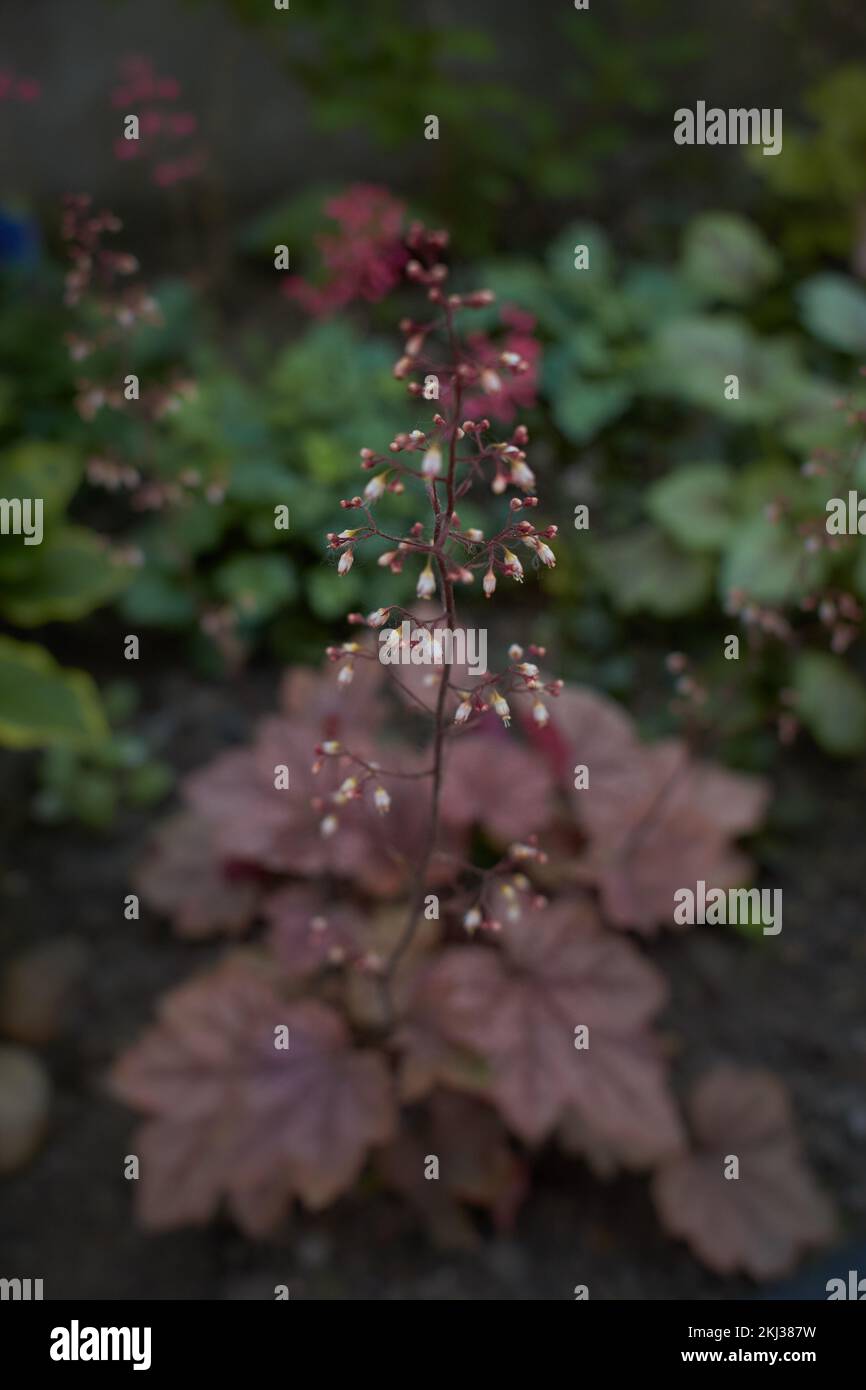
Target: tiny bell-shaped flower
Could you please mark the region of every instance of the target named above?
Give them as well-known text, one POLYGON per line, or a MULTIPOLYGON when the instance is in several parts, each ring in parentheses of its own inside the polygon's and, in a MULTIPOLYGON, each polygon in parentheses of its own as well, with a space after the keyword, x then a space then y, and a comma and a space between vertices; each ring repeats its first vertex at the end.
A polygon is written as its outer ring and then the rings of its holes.
POLYGON ((367 615, 366 622, 368 626, 375 628, 379 628, 383 626, 387 619, 390 612, 390 608, 379 608, 367 615))
POLYGON ((525 544, 536 553, 544 565, 551 568, 555 567, 556 561, 556 557, 550 546, 540 540, 536 535, 525 539, 525 544))
POLYGON ((511 462, 511 476, 514 483, 523 490, 528 491, 534 488, 536 484, 535 475, 523 459, 518 459, 511 462))
POLYGON ((380 785, 375 788, 374 795, 374 803, 378 812, 383 815, 387 814, 390 809, 391 803, 391 798, 388 792, 383 786, 380 785))
POLYGON ((350 660, 342 665, 338 674, 337 681, 339 686, 344 687, 348 686, 352 682, 354 675, 354 663, 350 660))
POLYGON ((365 486, 363 496, 369 502, 375 502, 381 499, 384 494, 386 487, 386 483, 389 475, 387 471, 373 476, 365 486))
POLYGON ((354 557, 353 548, 350 546, 341 554, 338 565, 338 574, 342 576, 348 573, 354 562, 354 557))
POLYGON ((460 692, 461 699, 454 716, 454 723, 459 725, 465 723, 469 718, 472 712, 472 704, 468 692, 460 692))
POLYGON ((505 547, 503 547, 504 565, 503 564, 504 572, 518 582, 522 582, 524 575, 523 567, 518 557, 505 547))
POLYGON ((438 446, 432 445, 425 453, 422 461, 421 470, 424 477, 429 478, 434 478, 438 476, 440 472, 442 463, 442 455, 438 446))
POLYGON ((494 711, 501 719, 506 728, 509 726, 511 718, 510 707, 504 697, 497 691, 492 694, 491 703, 494 711))
POLYGON ((336 805, 343 805, 354 798, 358 787, 358 781, 356 776, 350 776, 344 780, 339 789, 334 793, 333 798, 336 805))
POLYGON ((483 919, 481 910, 477 907, 473 907, 464 915, 462 924, 465 930, 471 935, 481 926, 483 919))
POLYGON ((491 564, 484 576, 483 585, 483 592, 488 599, 495 593, 497 583, 492 564, 491 564))
POLYGON ((337 831, 339 822, 337 818, 334 814, 329 814, 320 822, 320 831, 323 837, 330 838, 337 831))
POLYGON ((429 599, 435 594, 436 586, 435 578, 430 560, 426 564, 419 577, 416 588, 416 594, 418 598, 425 599, 429 599))
POLYGON ((534 722, 540 727, 545 727, 549 721, 549 712, 546 706, 540 699, 536 699, 533 704, 532 715, 534 722))

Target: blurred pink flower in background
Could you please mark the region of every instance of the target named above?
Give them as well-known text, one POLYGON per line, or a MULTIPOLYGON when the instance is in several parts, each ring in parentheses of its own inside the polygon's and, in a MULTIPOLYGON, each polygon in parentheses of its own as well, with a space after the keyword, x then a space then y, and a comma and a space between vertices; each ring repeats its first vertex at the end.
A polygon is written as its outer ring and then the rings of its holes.
POLYGON ((0 101, 15 101, 27 104, 39 99, 42 93, 41 83, 36 79, 31 77, 17 76, 9 70, 2 70, 0 74, 0 101))
POLYGON ((114 153, 119 162, 143 158, 151 162, 150 176, 153 183, 160 187, 168 187, 195 177, 205 168, 206 155, 202 149, 179 149, 177 142, 186 141, 195 136, 198 130, 198 119, 192 111, 171 108, 182 98, 181 85, 175 77, 157 75, 150 60, 142 55, 125 59, 120 65, 121 81, 112 91, 111 102, 114 107, 139 118, 139 140, 128 140, 121 135, 114 141, 114 153))
POLYGON ((285 293, 314 316, 328 315, 357 299, 376 302, 384 298, 399 282, 409 256, 402 239, 402 225, 406 206, 383 188, 359 183, 325 204, 325 211, 338 225, 338 232, 321 234, 316 240, 327 276, 325 283, 317 285, 293 275, 285 284, 285 293))
POLYGON ((514 306, 502 305, 499 317, 509 330, 504 338, 495 342, 482 332, 469 334, 467 340, 474 362, 489 371, 481 378, 487 389, 466 399, 464 409, 469 418, 489 417, 509 423, 520 410, 534 407, 536 403, 542 344, 534 337, 535 320, 532 315, 514 306), (501 367, 502 352, 514 353, 529 364, 529 369, 519 374, 503 373, 501 367))

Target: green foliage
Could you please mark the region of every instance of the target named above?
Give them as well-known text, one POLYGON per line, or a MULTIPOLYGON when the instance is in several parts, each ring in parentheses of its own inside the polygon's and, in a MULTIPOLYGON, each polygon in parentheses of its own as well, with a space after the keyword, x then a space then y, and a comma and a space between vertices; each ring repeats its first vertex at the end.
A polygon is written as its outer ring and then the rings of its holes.
POLYGON ((106 733, 106 726, 95 686, 85 672, 62 669, 42 647, 0 635, 0 742, 9 747, 21 749, 51 746, 90 747, 106 733))
POLYGON ((788 203, 789 211, 782 228, 783 247, 790 256, 804 259, 823 252, 849 260, 862 272, 863 155, 866 148, 866 65, 850 63, 822 78, 807 94, 804 105, 812 126, 793 129, 786 118, 783 148, 775 158, 762 158, 759 149, 749 149, 749 160, 755 172, 766 180, 775 197, 788 203))
POLYGON ((685 238, 683 256, 683 272, 686 280, 703 297, 736 304, 747 303, 778 276, 780 268, 779 258, 760 232, 740 217, 726 213, 710 213, 698 217, 690 224, 685 238))
POLYGON ((793 671, 793 688, 797 696, 797 712, 817 741, 827 752, 837 756, 848 756, 861 753, 866 749, 866 687, 840 658, 824 652, 806 651, 797 657, 793 671))
POLYGON ((712 566, 708 559, 678 548, 653 527, 643 527, 622 536, 600 542, 594 552, 595 563, 616 606, 625 614, 645 611, 661 618, 672 618, 700 607, 709 597, 712 579, 712 566))
POLYGON ((801 285, 798 296, 804 325, 819 340, 838 350, 861 356, 866 355, 866 291, 850 278, 839 274, 823 273, 810 278, 801 285))
POLYGON ((646 507, 650 516, 683 548, 710 551, 722 549, 730 539, 737 523, 736 486, 734 474, 723 464, 705 463, 682 466, 655 482, 647 492, 646 507))
POLYGON ((152 756, 146 740, 124 731, 122 727, 138 706, 137 688, 125 682, 109 686, 105 692, 105 703, 115 728, 105 729, 102 737, 87 748, 81 749, 66 745, 51 747, 41 757, 38 770, 38 789, 33 800, 33 813, 38 820, 51 825, 75 819, 88 828, 103 831, 111 827, 121 807, 148 808, 163 800, 173 786, 174 774, 169 765, 152 756))

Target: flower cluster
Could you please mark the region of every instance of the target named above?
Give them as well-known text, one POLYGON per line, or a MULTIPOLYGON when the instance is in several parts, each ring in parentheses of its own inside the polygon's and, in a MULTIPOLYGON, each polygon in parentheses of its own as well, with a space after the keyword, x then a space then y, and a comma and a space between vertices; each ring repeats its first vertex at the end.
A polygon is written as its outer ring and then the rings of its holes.
POLYGON ((318 316, 330 315, 357 299, 376 302, 386 297, 400 281, 409 256, 400 234, 406 208, 386 190, 370 185, 356 185, 326 203, 325 212, 337 225, 337 231, 322 234, 316 239, 326 275, 323 284, 313 284, 297 276, 288 277, 284 292, 308 312, 318 316))
POLYGON ((182 94, 180 84, 175 77, 158 75, 147 57, 134 56, 121 63, 121 79, 111 93, 112 106, 127 114, 135 114, 139 120, 139 140, 129 140, 120 135, 114 142, 115 157, 120 161, 141 159, 150 163, 152 183, 165 188, 185 182, 201 173, 207 163, 203 149, 191 144, 199 129, 195 114, 179 105, 182 94))
MULTIPOLYGON (((70 262, 65 279, 65 304, 77 311, 78 323, 65 337, 71 360, 89 365, 90 373, 77 379, 75 405, 79 416, 90 423, 105 409, 121 411, 129 404, 123 388, 133 336, 141 326, 162 324, 159 305, 144 285, 131 279, 140 271, 137 258, 106 244, 106 238, 122 231, 122 223, 111 211, 95 210, 88 195, 70 195, 65 199, 61 227, 70 262)), ((87 476, 91 485, 113 492, 127 492, 133 510, 146 511, 179 504, 192 495, 203 495, 214 504, 222 500, 223 488, 218 482, 205 483, 197 470, 189 470, 167 481, 150 475, 145 459, 133 461, 116 456, 110 449, 102 448, 88 459, 87 476)), ((137 420, 147 427, 180 409, 185 401, 195 396, 196 385, 187 373, 175 370, 166 380, 138 384, 134 402, 137 420)))
POLYGON ((440 1241, 472 1243, 465 1206, 483 1207, 500 1229, 510 1225, 525 1192, 533 1148, 553 1139, 600 1171, 646 1169, 660 1219, 714 1269, 768 1277, 790 1267, 801 1250, 830 1237, 833 1214, 800 1161, 784 1094, 772 1077, 728 1067, 707 1074, 694 1090, 688 1135, 652 1024, 666 997, 662 977, 622 932, 671 925, 672 892, 692 877, 736 886, 750 871, 732 841, 759 824, 768 794, 761 781, 695 761, 680 739, 645 746, 625 712, 593 692, 567 689, 544 673, 544 649, 511 642, 502 671, 473 670, 460 652, 456 591, 493 595, 532 566, 553 566, 555 527, 536 524, 538 499, 523 426, 502 439, 472 399, 494 400, 528 376, 528 356, 506 343, 494 355, 460 330, 462 314, 490 306, 490 292, 447 293, 446 237, 412 224, 402 238, 405 276, 427 293, 428 312, 401 324, 405 346, 393 370, 416 402, 435 400, 430 421, 396 436, 385 453, 362 449, 363 492, 343 500, 361 523, 331 534, 328 544, 342 574, 374 548, 388 570, 415 572, 417 604, 348 615, 359 635, 329 648, 326 676, 294 670, 283 686, 280 714, 261 723, 250 746, 230 749, 186 781, 184 810, 165 825, 137 881, 144 900, 172 916, 183 935, 236 934, 261 921, 265 940, 232 956, 169 996, 155 1025, 113 1068, 112 1088, 147 1117, 134 1143, 144 1156, 137 1198, 144 1223, 162 1228, 211 1217, 223 1206, 253 1235, 275 1228, 294 1199, 315 1210, 352 1188, 365 1165, 416 1209, 440 1241), (426 497, 429 518, 394 532, 381 518, 390 495, 410 488, 426 497), (462 523, 459 510, 473 485, 488 488, 501 515, 487 533, 462 523), (734 1147, 745 1156, 743 1182, 727 1183, 719 1156, 734 1147), (383 638, 409 649, 400 666, 378 660, 383 638), (442 1157, 442 1183, 423 1182, 425 1153, 442 1157), (410 738, 410 711, 425 715, 426 737, 410 738), (574 773, 592 771, 591 795, 574 773), (289 1030, 290 1050, 273 1041, 289 1030))
MULTIPOLYGON (((412 223, 404 234, 405 278, 426 293, 427 313, 400 321, 405 345, 392 370, 413 401, 436 400, 428 427, 398 433, 384 454, 365 446, 360 453, 360 469, 370 477, 362 492, 342 500, 343 510, 361 512, 364 523, 328 534, 329 549, 338 556, 338 574, 348 573, 364 543, 381 540, 389 547, 377 555, 377 563, 397 574, 408 564, 417 565, 416 597, 436 610, 426 617, 395 606, 349 616, 354 625, 373 630, 372 641, 350 640, 328 648, 328 657, 339 666, 338 683, 344 687, 352 683, 358 661, 378 662, 384 624, 409 618, 414 628, 408 643, 424 650, 407 653, 410 665, 428 665, 426 692, 434 697, 431 712, 434 725, 430 833, 419 871, 419 892, 407 923, 406 938, 412 939, 426 873, 437 850, 440 793, 448 743, 493 712, 507 729, 512 721, 512 704, 529 700, 532 720, 542 729, 550 719, 547 700, 558 697, 563 682, 542 675, 543 648, 511 645, 506 669, 471 680, 458 671, 443 642, 443 626, 450 635, 458 630, 456 590, 475 585, 491 600, 501 579, 522 583, 526 571, 518 551, 528 552, 535 566, 554 567, 556 525, 539 526, 533 518, 539 505, 534 474, 527 458, 528 430, 518 424, 506 439, 499 436, 486 415, 468 416, 462 407, 466 398, 495 401, 530 371, 530 361, 508 344, 495 351, 478 334, 462 338, 458 323, 462 312, 489 308, 495 297, 484 288, 458 294, 447 291, 447 234, 412 223), (429 522, 416 521, 402 534, 395 534, 379 521, 379 504, 408 485, 422 490, 430 510, 429 522), (474 486, 484 486, 508 504, 492 534, 462 524, 458 508, 474 486)), ((332 797, 322 831, 332 835, 338 828, 340 806, 360 793, 372 772, 360 778, 352 774, 332 797)), ((379 812, 388 810, 387 774, 376 769, 374 800, 379 812)), ((468 930, 485 920, 480 907, 473 907, 465 917, 468 930)))

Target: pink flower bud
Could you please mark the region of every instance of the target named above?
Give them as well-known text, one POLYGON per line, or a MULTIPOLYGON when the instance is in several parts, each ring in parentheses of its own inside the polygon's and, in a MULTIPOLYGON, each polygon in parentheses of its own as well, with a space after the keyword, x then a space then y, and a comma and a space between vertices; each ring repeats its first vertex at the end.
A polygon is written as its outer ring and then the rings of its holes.
POLYGON ((342 576, 348 573, 354 562, 354 556, 353 549, 350 545, 341 555, 338 565, 338 574, 342 576))

